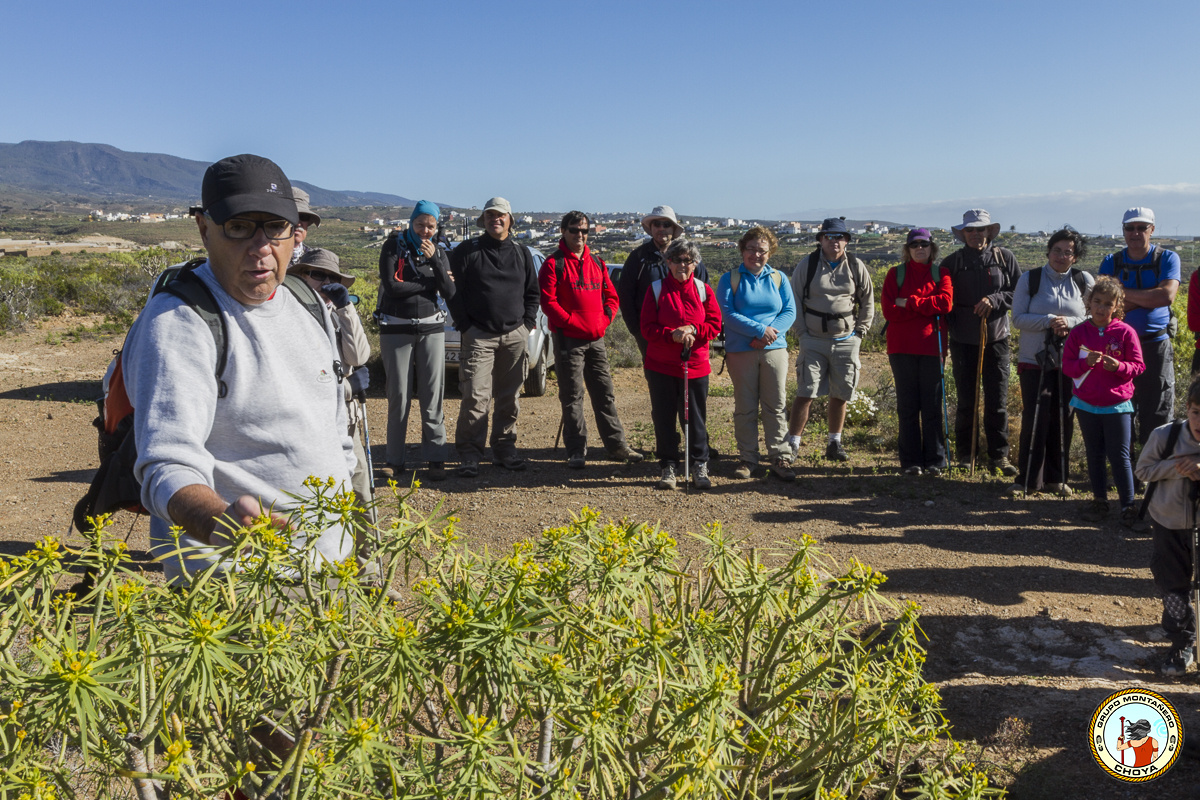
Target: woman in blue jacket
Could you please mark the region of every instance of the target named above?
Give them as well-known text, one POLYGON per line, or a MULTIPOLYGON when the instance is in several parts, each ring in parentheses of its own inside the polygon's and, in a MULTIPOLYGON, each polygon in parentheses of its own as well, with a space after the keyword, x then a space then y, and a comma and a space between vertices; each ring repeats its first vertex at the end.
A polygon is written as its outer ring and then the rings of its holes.
POLYGON ((735 403, 733 418, 740 463, 733 475, 743 479, 751 477, 759 462, 758 427, 760 407, 770 473, 782 480, 791 481, 796 478, 791 466, 792 452, 785 442, 787 423, 785 411, 786 385, 790 362, 787 352, 786 333, 795 322, 796 308, 790 280, 767 262, 778 247, 777 237, 768 229, 757 225, 745 233, 738 242, 743 263, 720 278, 716 295, 722 312, 726 343, 726 361, 733 386, 735 403))

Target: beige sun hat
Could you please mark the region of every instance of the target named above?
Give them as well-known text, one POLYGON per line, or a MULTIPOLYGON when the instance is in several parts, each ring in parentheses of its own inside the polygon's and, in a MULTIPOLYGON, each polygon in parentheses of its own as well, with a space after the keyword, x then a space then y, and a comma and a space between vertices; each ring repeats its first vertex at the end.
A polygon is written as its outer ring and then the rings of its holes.
POLYGON ((302 273, 317 269, 338 276, 339 280, 346 288, 350 288, 356 280, 355 276, 347 274, 341 270, 339 257, 331 251, 323 248, 306 248, 304 253, 296 264, 289 267, 289 272, 302 273))
POLYGON ((641 223, 644 230, 647 234, 651 234, 651 223, 656 220, 663 219, 670 221, 677 230, 676 235, 683 234, 684 228, 678 220, 671 206, 661 205, 653 208, 650 214, 643 217, 641 223))
POLYGON ((304 190, 297 187, 293 187, 293 195, 295 199, 299 217, 303 221, 308 221, 311 225, 319 227, 322 218, 311 210, 309 194, 304 190))
POLYGON ((989 211, 982 209, 970 209, 963 214, 963 224, 951 227, 954 237, 961 242, 965 242, 961 230, 968 228, 988 228, 988 241, 993 241, 1000 231, 1000 223, 991 223, 989 211))
POLYGON ((494 197, 488 200, 483 211, 477 219, 476 224, 479 228, 484 228, 484 216, 487 211, 498 211, 509 216, 510 224, 514 224, 510 203, 504 197, 494 197))

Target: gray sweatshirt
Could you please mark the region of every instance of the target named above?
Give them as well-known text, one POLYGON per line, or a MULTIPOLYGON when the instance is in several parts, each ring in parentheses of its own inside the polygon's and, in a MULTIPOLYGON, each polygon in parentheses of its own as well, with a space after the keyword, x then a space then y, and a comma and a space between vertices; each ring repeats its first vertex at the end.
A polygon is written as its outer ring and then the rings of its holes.
MULTIPOLYGON (((1064 316, 1069 327, 1073 327, 1087 318, 1083 297, 1069 272, 1060 274, 1047 265, 1037 269, 1042 273, 1037 295, 1030 298, 1029 291, 1030 271, 1021 275, 1012 296, 1012 326, 1021 331, 1018 359, 1020 363, 1037 364, 1037 356, 1045 347, 1045 331, 1049 329, 1055 316, 1064 316)), ((1084 279, 1088 287, 1093 285, 1095 277, 1084 271, 1084 279)))
POLYGON ((1143 448, 1135 468, 1135 475, 1144 482, 1159 481, 1149 507, 1149 513, 1153 519, 1165 528, 1176 530, 1190 530, 1195 522, 1193 506, 1190 497, 1192 481, 1179 475, 1175 468, 1176 463, 1183 458, 1200 459, 1200 445, 1191 434, 1189 427, 1185 422, 1176 442, 1173 452, 1169 454, 1164 452, 1171 423, 1154 429, 1143 448))
MULTIPOLYGON (((153 296, 129 332, 122 355, 125 386, 135 408, 135 435, 139 451, 134 473, 142 485, 142 504, 152 513, 151 542, 160 556, 174 549, 167 509, 171 497, 186 485, 205 484, 230 503, 243 494, 261 498, 264 506, 286 511, 293 503, 286 494, 308 494, 302 483, 310 474, 348 487, 355 462, 342 392, 333 369, 335 346, 328 311, 323 332, 288 289, 280 287, 267 302, 254 307, 237 302, 220 287, 207 263, 195 271, 212 291, 227 321, 228 358, 223 377, 229 392, 219 399, 215 371, 217 352, 214 338, 197 313, 170 293, 153 296)), ((184 535, 181 545, 203 548, 203 558, 165 558, 166 576, 174 582, 182 572, 204 569, 216 560, 200 541, 184 535)), ((353 553, 353 537, 336 527, 318 536, 317 550, 323 558, 344 559, 353 553)))

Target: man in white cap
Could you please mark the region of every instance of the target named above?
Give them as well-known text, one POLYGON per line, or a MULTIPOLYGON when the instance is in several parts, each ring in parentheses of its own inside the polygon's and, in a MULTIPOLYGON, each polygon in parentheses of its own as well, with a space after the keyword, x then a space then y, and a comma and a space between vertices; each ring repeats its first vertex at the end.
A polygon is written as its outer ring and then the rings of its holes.
POLYGON ((295 245, 291 262, 292 266, 296 265, 308 249, 304 243, 309 227, 318 227, 322 219, 311 210, 310 197, 306 191, 297 187, 292 187, 296 202, 299 220, 295 228, 294 235, 295 245))
POLYGON ((1146 370, 1133 380, 1137 441, 1144 446, 1152 430, 1171 421, 1174 411, 1174 391, 1175 387, 1172 339, 1177 325, 1170 310, 1181 282, 1181 261, 1176 253, 1151 243, 1151 237, 1155 229, 1155 213, 1147 207, 1133 207, 1123 214, 1123 231, 1126 247, 1121 251, 1105 256, 1098 274, 1116 277, 1125 287, 1125 323, 1131 326, 1139 336, 1146 370))
POLYGON ((460 387, 462 397, 455 444, 461 462, 456 473, 461 477, 476 478, 487 440, 489 403, 495 398, 495 409, 490 440, 494 465, 517 472, 527 466, 516 450, 519 396, 527 371, 527 337, 536 325, 540 293, 532 254, 510 236, 513 220, 510 203, 502 197, 490 198, 477 222, 485 234, 458 245, 450 254, 450 268, 457 288, 448 305, 461 338, 460 387))
POLYGON ((957 459, 960 468, 969 468, 976 392, 976 377, 981 347, 983 351, 982 387, 983 425, 990 468, 1010 478, 1019 472, 1007 457, 1009 452, 1007 407, 1010 366, 1009 317, 1014 289, 1021 273, 1016 257, 1010 250, 993 244, 1001 225, 992 222, 986 209, 970 209, 963 214, 963 224, 952 227, 953 235, 965 246, 947 256, 941 263, 941 269, 950 274, 953 287, 953 306, 949 317, 949 347, 957 393, 955 428, 957 459), (981 341, 981 327, 986 337, 981 341))
MULTIPOLYGON (((651 238, 633 251, 625 261, 617 287, 620 309, 625 324, 634 337, 644 359, 648 343, 641 333, 641 309, 648 290, 654 282, 664 279, 669 272, 663 255, 671 241, 682 235, 684 229, 670 206, 662 205, 656 207, 642 219, 642 227, 651 238)), ((701 261, 696 266, 693 276, 704 283, 708 283, 707 269, 701 261)))

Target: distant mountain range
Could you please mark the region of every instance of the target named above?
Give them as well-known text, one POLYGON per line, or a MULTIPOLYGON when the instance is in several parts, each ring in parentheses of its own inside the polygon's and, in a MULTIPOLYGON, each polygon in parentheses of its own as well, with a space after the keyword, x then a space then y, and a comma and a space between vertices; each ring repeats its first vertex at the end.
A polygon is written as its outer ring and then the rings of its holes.
MULTIPOLYGON (((96 203, 171 204, 188 205, 199 201, 201 181, 208 163, 164 154, 127 152, 109 145, 65 141, 53 142, 27 140, 16 144, 0 143, 0 187, 15 191, 23 196, 42 195, 73 203, 92 201, 96 203)), ((376 192, 328 190, 296 179, 292 184, 308 191, 313 206, 332 207, 387 206, 411 206, 416 201, 400 196, 376 192)))

